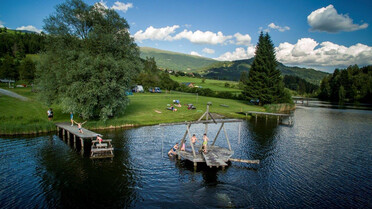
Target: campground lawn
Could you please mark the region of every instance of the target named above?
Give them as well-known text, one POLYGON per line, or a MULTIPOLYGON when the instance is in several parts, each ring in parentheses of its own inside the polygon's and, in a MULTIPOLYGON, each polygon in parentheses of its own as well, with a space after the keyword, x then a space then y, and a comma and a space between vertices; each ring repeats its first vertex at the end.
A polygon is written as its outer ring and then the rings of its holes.
POLYGON ((171 79, 179 83, 185 83, 190 82, 195 84, 193 85, 199 86, 203 88, 210 88, 211 90, 220 92, 222 91, 237 92, 241 92, 241 90, 237 88, 238 82, 234 81, 219 80, 205 79, 204 83, 201 81, 203 81, 202 78, 195 78, 184 76, 178 76, 170 75, 171 79), (230 87, 225 87, 225 84, 228 83, 230 87))

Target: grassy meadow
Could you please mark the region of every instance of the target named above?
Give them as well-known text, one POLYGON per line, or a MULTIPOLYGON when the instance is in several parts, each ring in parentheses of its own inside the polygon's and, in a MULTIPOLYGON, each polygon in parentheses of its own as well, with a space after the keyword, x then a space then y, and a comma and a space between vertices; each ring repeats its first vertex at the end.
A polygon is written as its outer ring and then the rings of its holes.
POLYGON ((224 91, 237 92, 241 92, 241 90, 237 88, 238 82, 232 81, 221 80, 217 80, 205 79, 204 83, 202 82, 202 78, 195 78, 183 76, 179 76, 177 77, 173 75, 169 76, 174 80, 178 82, 178 83, 189 82, 195 83, 194 85, 200 86, 203 88, 209 88, 214 91, 219 91, 217 92, 224 91), (225 83, 227 83, 232 87, 225 87, 225 83))
MULTIPOLYGON (((175 93, 139 93, 129 96, 131 101, 125 112, 105 122, 98 120, 91 120, 86 123, 84 127, 93 129, 122 127, 127 126, 156 125, 154 124, 164 123, 196 120, 205 112, 207 102, 213 102, 210 111, 231 118, 241 118, 246 117, 235 112, 243 111, 264 111, 264 108, 256 106, 248 105, 242 101, 209 97, 196 96, 195 94, 180 93, 180 92, 175 93), (182 107, 175 107, 179 110, 175 112, 165 109, 171 104, 173 100, 180 100, 182 107), (198 109, 194 110, 188 110, 186 104, 192 103, 198 109)), ((62 109, 57 105, 53 105, 54 118, 52 122, 48 121, 46 112, 49 108, 38 101, 36 93, 32 93, 30 88, 15 88, 10 90, 24 96, 29 98, 29 101, 23 101, 10 97, 4 95, 0 95, 0 117, 2 121, 0 125, 0 135, 13 134, 21 134, 47 132, 55 129, 54 122, 69 122, 69 113, 63 113, 62 109)), ((75 121, 82 121, 82 119, 75 114, 75 121)))

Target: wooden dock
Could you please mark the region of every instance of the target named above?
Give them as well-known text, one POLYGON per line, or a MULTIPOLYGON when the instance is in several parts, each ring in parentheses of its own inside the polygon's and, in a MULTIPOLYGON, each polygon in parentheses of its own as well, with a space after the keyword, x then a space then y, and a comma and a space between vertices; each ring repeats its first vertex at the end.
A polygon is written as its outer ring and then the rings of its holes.
POLYGON ((62 139, 64 141, 70 146, 74 148, 75 150, 80 151, 81 155, 84 155, 84 153, 90 153, 90 158, 110 158, 114 157, 113 153, 113 149, 111 144, 111 140, 104 140, 102 144, 97 147, 96 144, 99 141, 96 141, 97 135, 102 136, 102 135, 89 130, 84 128, 82 128, 83 133, 80 133, 78 127, 75 125, 71 127, 71 123, 56 123, 57 130, 58 134, 62 139))
POLYGON ((260 112, 252 111, 249 111, 245 112, 240 112, 240 114, 245 114, 247 118, 248 114, 249 115, 255 116, 256 123, 257 121, 257 117, 260 116, 265 116, 266 118, 266 122, 268 119, 268 117, 276 117, 277 119, 277 123, 280 124, 292 126, 293 124, 293 115, 291 114, 276 113, 260 112), (287 123, 283 122, 284 117, 285 118, 288 118, 288 122, 287 123))

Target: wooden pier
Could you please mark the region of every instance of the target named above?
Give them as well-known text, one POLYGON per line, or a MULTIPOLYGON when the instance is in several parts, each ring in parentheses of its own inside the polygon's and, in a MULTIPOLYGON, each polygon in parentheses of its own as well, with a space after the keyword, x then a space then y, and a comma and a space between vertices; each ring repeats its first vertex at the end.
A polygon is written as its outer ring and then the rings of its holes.
POLYGON ((76 125, 72 126, 71 127, 71 123, 56 123, 57 130, 58 136, 70 146, 74 148, 75 150, 80 151, 81 155, 84 155, 84 153, 90 153, 90 158, 110 158, 114 157, 113 152, 113 148, 111 144, 111 140, 103 140, 101 144, 96 140, 97 136, 102 136, 102 135, 89 130, 84 128, 82 128, 83 133, 80 133, 76 125))
POLYGON ((280 124, 292 126, 293 124, 293 115, 291 114, 274 113, 262 112, 250 111, 246 111, 248 112, 241 112, 241 114, 245 114, 247 118, 248 114, 249 115, 255 116, 255 120, 257 123, 257 117, 260 116, 265 116, 266 118, 266 122, 268 119, 268 117, 276 117, 277 119, 277 123, 280 124), (284 122, 283 118, 288 118, 288 122, 286 123, 284 122))

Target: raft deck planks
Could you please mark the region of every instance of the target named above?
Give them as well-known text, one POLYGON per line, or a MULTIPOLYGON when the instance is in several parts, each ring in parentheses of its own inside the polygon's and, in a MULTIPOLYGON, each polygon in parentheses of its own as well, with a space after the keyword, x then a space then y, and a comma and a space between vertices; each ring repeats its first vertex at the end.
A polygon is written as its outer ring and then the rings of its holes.
POLYGON ((195 158, 193 155, 192 151, 188 150, 184 151, 177 151, 177 154, 181 156, 182 158, 190 161, 196 163, 202 162, 206 162, 207 166, 212 167, 223 167, 227 166, 226 162, 228 162, 230 157, 232 156, 234 152, 222 147, 216 146, 212 146, 208 148, 208 153, 206 154, 197 152, 195 158))

